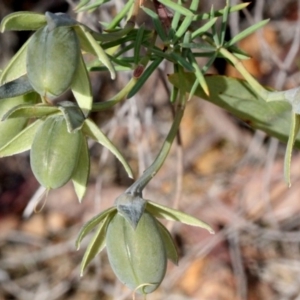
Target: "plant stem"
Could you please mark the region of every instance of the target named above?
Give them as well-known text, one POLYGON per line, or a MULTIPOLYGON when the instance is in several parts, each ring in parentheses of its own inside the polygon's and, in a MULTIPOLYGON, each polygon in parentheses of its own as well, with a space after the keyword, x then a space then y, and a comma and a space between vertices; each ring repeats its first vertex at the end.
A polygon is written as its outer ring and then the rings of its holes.
POLYGON ((165 160, 168 155, 171 148, 173 142, 177 134, 184 112, 184 106, 178 106, 174 119, 173 123, 167 136, 160 150, 160 151, 155 160, 144 172, 140 178, 129 187, 126 191, 127 194, 137 195, 141 195, 142 191, 149 182, 156 174, 162 166, 165 160))
POLYGON ((136 83, 138 78, 134 77, 133 76, 130 80, 122 90, 112 98, 111 99, 104 102, 96 103, 94 103, 92 108, 92 112, 100 111, 104 110, 109 109, 127 97, 128 93, 129 93, 136 83))

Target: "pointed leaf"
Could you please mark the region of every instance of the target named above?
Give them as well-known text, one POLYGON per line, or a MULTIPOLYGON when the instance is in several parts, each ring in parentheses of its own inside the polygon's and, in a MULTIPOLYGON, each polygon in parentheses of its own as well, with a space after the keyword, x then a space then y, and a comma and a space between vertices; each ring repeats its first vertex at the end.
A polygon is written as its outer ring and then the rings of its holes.
POLYGON ((135 1, 136 0, 128 0, 124 7, 118 13, 106 28, 106 30, 111 30, 118 26, 121 21, 132 8, 135 1))
MULTIPOLYGON (((206 81, 201 69, 200 69, 196 60, 193 54, 189 49, 188 51, 188 57, 191 63, 191 64, 195 70, 196 79, 194 84, 191 90, 193 91, 200 85, 201 87, 204 91, 206 95, 209 95, 209 89, 207 85, 206 81)), ((193 92, 191 93, 193 95, 194 94, 193 92)), ((190 96, 189 98, 191 98, 191 94, 190 96)))
POLYGON ((131 169, 129 165, 125 159, 119 151, 114 145, 105 135, 95 123, 89 119, 86 119, 82 129, 85 134, 91 138, 95 140, 103 146, 105 147, 113 153, 119 160, 121 162, 127 173, 130 178, 133 178, 133 174, 131 169))
MULTIPOLYGON (((0 148, 6 144, 12 139, 20 132, 22 131, 28 122, 28 118, 20 118, 12 120, 8 120, 0 122, 0 148)), ((24 103, 27 100, 25 96, 18 96, 20 97, 10 98, 0 100, 0 120, 2 120, 6 113, 6 112, 19 105, 24 103)))
POLYGON ((39 127, 43 122, 43 120, 38 120, 28 126, 24 129, 22 131, 6 144, 2 147, 0 149, 0 157, 4 157, 9 156, 20 153, 26 151, 30 149, 36 132, 39 127))
POLYGON ((225 45, 226 48, 235 44, 238 42, 251 34, 266 25, 270 20, 268 19, 264 20, 263 20, 249 27, 241 32, 235 36, 228 42, 225 45))
POLYGON ((95 227, 99 224, 109 215, 113 213, 116 213, 117 211, 116 207, 110 207, 94 217, 86 223, 84 225, 81 229, 79 233, 75 244, 77 251, 80 247, 80 245, 83 238, 95 227))
POLYGON ((98 0, 98 1, 96 0, 95 2, 89 5, 84 6, 84 5, 79 6, 81 7, 76 7, 76 11, 79 12, 87 11, 92 12, 92 11, 100 6, 105 3, 111 0, 98 0))
POLYGON ((181 14, 185 16, 189 16, 193 17, 194 15, 195 14, 188 9, 183 6, 169 0, 158 0, 158 2, 159 2, 167 7, 172 9, 176 12, 180 12, 181 14))
POLYGON ((80 1, 77 6, 76 6, 74 10, 77 11, 89 3, 91 0, 80 0, 80 1))
POLYGON ((18 119, 14 119, 3 121, 5 122, 0 122, 0 148, 2 147, 15 137, 19 132, 21 132, 28 122, 28 119, 24 118, 20 118, 18 119))
POLYGON ((195 71, 193 66, 188 62, 180 55, 174 52, 171 52, 170 55, 173 60, 174 61, 181 65, 184 68, 189 71, 193 72, 195 71))
POLYGON ((206 229, 212 234, 214 234, 213 230, 209 225, 202 221, 196 218, 182 212, 156 203, 148 200, 146 206, 146 210, 154 216, 158 218, 163 218, 167 220, 171 220, 180 222, 188 225, 200 227, 206 229))
POLYGON ((82 137, 83 141, 81 146, 80 155, 78 160, 78 164, 72 176, 72 180, 76 194, 78 198, 79 202, 81 202, 83 197, 84 197, 86 191, 90 170, 90 156, 89 154, 87 142, 85 137, 82 137))
POLYGON ((81 264, 81 276, 82 276, 85 269, 92 259, 102 251, 105 246, 106 242, 106 233, 107 227, 108 225, 115 213, 114 212, 106 216, 103 221, 99 226, 99 227, 94 236, 90 242, 86 250, 83 258, 81 264))
POLYGON ((79 63, 72 82, 71 89, 78 104, 85 116, 87 116, 92 108, 93 98, 91 86, 90 79, 85 66, 82 55, 80 53, 80 58, 79 63))
POLYGON ((291 186, 290 175, 290 169, 291 161, 293 146, 300 128, 300 115, 299 115, 292 113, 292 119, 289 137, 285 154, 284 165, 284 174, 285 180, 289 187, 291 186))
MULTIPOLYGON (((183 21, 177 31, 176 30, 175 36, 173 40, 173 44, 174 43, 180 39, 186 32, 190 26, 193 20, 193 17, 185 17, 183 21)), ((190 9, 190 10, 196 13, 199 5, 199 0, 194 0, 191 2, 190 9)), ((207 27, 206 31, 209 31, 207 30, 211 27, 207 27)))
POLYGON ((199 36, 200 36, 207 32, 216 22, 218 18, 213 18, 210 20, 202 26, 196 30, 192 32, 191 37, 192 40, 199 36))
MULTIPOLYGON (((200 87, 196 90, 195 95, 212 103, 228 111, 252 127, 263 131, 270 135, 275 137, 284 142, 287 142, 290 129, 290 122, 291 108, 290 104, 281 101, 267 102, 253 93, 249 84, 244 80, 237 79, 223 76, 214 75, 210 76, 205 76, 206 81, 210 91, 210 96, 207 96, 200 87)), ((177 73, 170 76, 169 77, 170 82, 183 91, 189 93, 195 79, 195 75, 188 73, 183 73, 186 75, 180 78, 177 73)), ((295 141, 295 147, 300 148, 300 138, 299 135, 295 141)), ((287 92, 281 92, 282 95, 287 92)))
POLYGON ((158 221, 157 222, 159 226, 160 232, 162 236, 165 246, 167 257, 170 261, 171 261, 176 265, 178 265, 178 253, 172 237, 171 235, 165 226, 158 221))
MULTIPOLYGON (((175 11, 172 19, 171 26, 171 30, 169 32, 169 37, 171 40, 174 36, 179 24, 180 24, 180 21, 182 17, 181 13, 177 11, 175 11)), ((178 5, 182 5, 182 1, 180 0, 178 0, 177 3, 178 5)))
POLYGON ((81 45, 83 45, 86 51, 87 50, 92 54, 98 57, 99 60, 107 67, 110 72, 112 80, 113 79, 115 79, 116 75, 114 68, 109 58, 106 53, 102 48, 96 41, 90 32, 83 26, 79 26, 76 28, 80 28, 80 31, 77 29, 78 36, 80 40, 81 45))
POLYGON ((157 13, 156 14, 153 10, 143 6, 141 7, 146 14, 150 16, 153 22, 155 28, 158 35, 162 41, 163 43, 167 43, 168 41, 165 31, 164 24, 163 25, 157 13))
POLYGON ((36 30, 40 28, 41 27, 46 25, 46 19, 45 15, 38 13, 23 11, 19 12, 12 13, 3 18, 1 23, 0 30, 1 32, 13 30, 13 31, 30 30, 36 30))
POLYGON ((155 59, 150 65, 143 73, 138 79, 136 83, 130 91, 127 96, 127 98, 130 98, 134 96, 141 88, 154 71, 158 68, 159 64, 162 62, 163 58, 159 57, 155 59))
MULTIPOLYGON (((230 13, 238 11, 244 9, 248 6, 250 2, 246 2, 248 3, 243 3, 235 5, 230 7, 229 10, 230 13)), ((202 20, 211 19, 212 17, 211 13, 203 13, 201 14, 197 14, 194 18, 193 20, 196 21, 202 20)), ((226 9, 226 8, 219 10, 214 12, 214 16, 218 17, 223 15, 226 9)))
POLYGON ((59 111, 57 107, 43 104, 42 105, 38 105, 30 104, 32 105, 26 104, 23 104, 16 106, 8 111, 7 112, 7 113, 3 115, 2 120, 1 118, 2 121, 15 118, 23 118, 21 117, 30 118, 39 118, 52 114, 58 113, 59 111))
POLYGON ((2 72, 0 78, 0 84, 1 84, 12 81, 26 74, 26 63, 27 51, 28 45, 32 37, 30 37, 26 42, 20 49, 13 57, 9 62, 5 69, 2 72))
POLYGON ((28 76, 22 76, 22 77, 6 83, 4 85, 0 86, 0 99, 11 98, 26 94, 34 91, 34 90, 29 81, 27 77, 28 76))
POLYGON ((70 101, 64 101, 59 103, 58 109, 62 111, 63 114, 66 121, 67 127, 69 133, 73 133, 73 132, 81 129, 85 121, 85 118, 81 110, 77 105, 70 101))
POLYGON ((145 30, 145 27, 143 23, 138 30, 135 43, 134 52, 134 61, 135 65, 137 65, 140 59, 140 58, 141 52, 140 54, 141 46, 145 30))

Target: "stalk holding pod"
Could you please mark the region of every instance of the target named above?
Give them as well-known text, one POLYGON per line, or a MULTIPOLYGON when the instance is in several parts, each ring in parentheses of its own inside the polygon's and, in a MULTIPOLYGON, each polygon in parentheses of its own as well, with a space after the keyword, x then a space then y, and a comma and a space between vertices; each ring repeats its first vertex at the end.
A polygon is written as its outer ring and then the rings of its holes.
POLYGON ((83 139, 82 131, 78 130, 69 134, 67 129, 67 125, 64 117, 60 115, 61 116, 52 116, 47 118, 40 127, 36 133, 31 148, 30 157, 31 167, 34 174, 40 184, 49 189, 53 189, 61 187, 71 179, 75 169, 76 169, 83 139))

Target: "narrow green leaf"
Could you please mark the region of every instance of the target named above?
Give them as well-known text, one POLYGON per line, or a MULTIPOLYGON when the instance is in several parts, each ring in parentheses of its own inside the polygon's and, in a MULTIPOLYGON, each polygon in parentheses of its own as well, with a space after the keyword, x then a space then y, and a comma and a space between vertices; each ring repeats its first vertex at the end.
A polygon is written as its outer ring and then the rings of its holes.
MULTIPOLYGON (((178 26, 182 16, 180 12, 179 11, 175 11, 173 18, 172 17, 171 27, 168 38, 171 39, 173 39, 174 36, 176 31, 177 31, 178 26)), ((179 0, 177 2, 177 4, 181 6, 183 1, 179 0)))
POLYGON ((196 30, 192 32, 191 38, 192 40, 206 33, 207 33, 208 29, 209 31, 213 25, 215 25, 216 22, 218 18, 213 18, 211 19, 206 23, 202 26, 196 30))
POLYGON ((141 45, 145 30, 145 27, 143 23, 138 30, 136 38, 136 42, 134 44, 134 61, 135 65, 137 65, 140 59, 140 53, 141 45))
MULTIPOLYGON (((116 42, 123 37, 132 37, 132 35, 136 35, 136 34, 138 30, 134 28, 135 24, 131 22, 129 22, 123 27, 125 28, 111 30, 107 30, 102 33, 101 34, 93 31, 90 31, 92 35, 98 43, 99 42, 109 42, 116 41, 116 42)), ((104 45, 102 45, 102 46, 104 50, 104 45)), ((150 32, 148 29, 147 32, 150 32)))
POLYGON ((160 58, 155 59, 150 65, 143 73, 138 79, 136 83, 128 94, 126 98, 130 98, 134 96, 140 89, 151 75, 157 68, 162 61, 164 59, 159 57, 160 58))
POLYGON ((69 133, 73 133, 73 132, 81 129, 85 121, 85 117, 83 114, 82 110, 76 105, 72 102, 68 101, 64 101, 59 103, 58 109, 62 112, 66 121, 67 127, 67 129, 69 133))
POLYGON ((92 108, 93 98, 90 80, 89 76, 84 63, 82 55, 80 53, 80 58, 79 63, 72 82, 71 89, 78 104, 85 116, 87 116, 92 108))
MULTIPOLYGON (((213 24, 212 28, 211 32, 212 30, 212 36, 214 43, 217 47, 221 46, 220 42, 220 38, 218 33, 218 29, 216 25, 217 24, 213 24)), ((211 10, 210 15, 211 13, 211 18, 215 18, 215 12, 213 7, 212 5, 211 10)))
POLYGON ((15 12, 8 15, 3 18, 1 22, 0 29, 1 32, 8 31, 36 30, 40 28, 41 27, 46 25, 46 19, 45 15, 38 13, 23 11, 19 12, 15 12))
MULTIPOLYGON (((20 118, 16 119, 7 120, 0 122, 0 148, 4 146, 6 144, 12 139, 19 133, 22 131, 28 122, 28 118, 20 118)), ((7 112, 14 108, 15 107, 21 105, 30 101, 32 104, 36 100, 34 96, 32 95, 28 95, 26 96, 21 96, 13 98, 9 98, 0 100, 0 120, 4 120, 3 119, 7 112), (29 100, 28 96, 31 96, 29 100)))
MULTIPOLYGON (((235 5, 230 7, 229 12, 230 13, 234 12, 239 11, 247 7, 250 3, 251 2, 246 2, 248 3, 243 3, 235 5)), ((202 14, 195 15, 193 20, 196 21, 202 20, 211 19, 212 17, 211 13, 202 13, 202 14)), ((217 17, 221 16, 224 14, 225 8, 214 12, 214 16, 217 17)))
POLYGON ((289 187, 291 186, 290 175, 290 169, 292 153, 293 147, 298 133, 300 128, 300 115, 293 113, 292 114, 292 118, 290 130, 290 134, 288 140, 287 146, 285 154, 284 165, 284 176, 285 180, 289 187))
MULTIPOLYGON (((176 53, 181 53, 178 55, 181 55, 185 60, 187 59, 187 55, 190 51, 190 49, 184 48, 183 48, 178 51, 173 51, 176 53)), ((183 39, 183 43, 189 43, 191 40, 191 31, 189 30, 185 32, 183 39)))
POLYGON ((235 46, 235 45, 228 47, 228 50, 240 60, 247 60, 251 58, 251 56, 249 54, 235 46))
MULTIPOLYGON (((190 26, 193 21, 193 17, 185 17, 178 30, 176 31, 175 36, 173 39, 173 43, 176 43, 186 32, 190 26)), ((190 7, 190 10, 195 13, 197 13, 197 11, 199 4, 199 0, 192 0, 190 7)))
POLYGON ((174 52, 170 53, 170 55, 174 61, 177 61, 178 63, 179 64, 188 71, 194 72, 195 71, 194 67, 179 54, 178 54, 174 52))
POLYGON ((85 50, 94 55, 107 67, 110 72, 112 80, 113 79, 115 79, 116 74, 113 66, 105 51, 102 48, 96 41, 92 35, 85 27, 80 25, 75 27, 80 28, 81 32, 77 29, 76 31, 80 40, 81 45, 83 46, 85 50))
POLYGON ((171 95, 170 97, 170 101, 171 103, 175 103, 178 96, 179 89, 177 87, 173 86, 172 87, 171 95))
POLYGON ((110 207, 94 217, 86 223, 84 225, 81 229, 76 240, 75 246, 76 244, 76 249, 79 250, 81 242, 85 236, 93 230, 93 228, 100 224, 107 216, 114 212, 116 213, 117 211, 116 207, 110 207))
POLYGON ((85 52, 92 53, 96 56, 96 54, 94 54, 94 51, 90 43, 85 35, 85 32, 90 32, 91 36, 92 35, 96 42, 102 43, 104 42, 108 42, 116 40, 115 36, 110 34, 105 34, 94 31, 88 27, 83 24, 79 23, 72 27, 73 28, 77 34, 78 37, 80 41, 81 47, 85 52))
POLYGON ((200 69, 196 60, 191 51, 188 52, 188 57, 192 65, 195 70, 196 79, 191 91, 189 98, 189 99, 193 96, 195 91, 199 84, 207 96, 208 94, 209 96, 209 89, 204 76, 201 69, 200 69))
POLYGON ((77 6, 76 6, 74 10, 77 12, 91 1, 92 0, 80 0, 80 1, 77 6))
POLYGON ((20 118, 16 119, 12 119, 0 122, 0 149, 10 141, 18 134, 23 130, 28 122, 28 119, 24 118, 20 118))
POLYGON ((26 42, 20 49, 13 57, 9 62, 5 69, 2 72, 0 78, 0 84, 7 83, 5 82, 10 82, 26 74, 26 66, 27 48, 31 38, 29 38, 26 42))
POLYGON ((266 25, 269 21, 269 19, 265 19, 267 20, 263 20, 249 27, 238 34, 232 38, 229 42, 225 44, 226 49, 227 48, 235 44, 239 41, 243 39, 259 29, 266 25))
POLYGON ((155 28, 157 33, 161 40, 165 43, 167 43, 167 38, 164 27, 163 26, 158 15, 150 9, 146 7, 142 6, 143 11, 151 17, 155 28))
POLYGON ((112 218, 115 213, 113 211, 113 213, 106 215, 105 219, 103 221, 100 225, 89 244, 86 250, 81 263, 81 275, 82 277, 83 273, 87 266, 95 256, 99 254, 104 248, 106 243, 106 233, 107 227, 112 218))
POLYGON ((125 5, 122 10, 118 12, 118 13, 106 28, 106 30, 111 30, 118 26, 121 21, 127 14, 133 6, 135 0, 129 0, 125 5))
POLYGON ((158 2, 159 2, 167 7, 172 9, 176 12, 178 11, 180 13, 185 16, 189 16, 193 17, 194 15, 195 14, 188 9, 181 5, 176 3, 169 0, 158 0, 158 2))
MULTIPOLYGON (((172 88, 171 92, 170 101, 171 103, 175 103, 178 97, 179 91, 179 89, 173 85, 172 88)), ((178 73, 179 72, 179 68, 178 64, 173 64, 173 67, 174 73, 178 73)))
POLYGON ((83 135, 82 138, 82 143, 79 157, 78 162, 78 164, 72 176, 72 180, 76 194, 80 203, 81 203, 86 191, 88 181, 90 170, 90 157, 87 143, 86 139, 83 135))
POLYGON ((33 92, 34 90, 29 81, 27 77, 28 76, 22 76, 22 77, 6 83, 4 85, 0 86, 0 99, 11 98, 19 96, 33 92))
POLYGON ((159 204, 151 201, 147 200, 146 206, 146 210, 154 216, 158 218, 163 218, 167 220, 177 221, 188 225, 195 226, 203 228, 207 230, 212 234, 214 234, 213 230, 209 225, 202 221, 196 218, 182 212, 159 204))
POLYGON ((9 119, 26 117, 24 118, 41 118, 47 116, 51 114, 59 113, 59 109, 57 107, 44 104, 20 104, 11 109, 4 114, 1 120, 3 121, 9 119))
POLYGON ((192 17, 185 17, 185 18, 176 32, 174 37, 172 41, 174 44, 185 34, 192 22, 192 17))
POLYGON ((130 178, 133 178, 133 174, 131 169, 129 165, 125 159, 119 151, 109 139, 103 133, 100 129, 92 120, 88 119, 85 120, 85 121, 82 129, 85 134, 91 138, 95 140, 103 146, 105 147, 113 153, 118 159, 121 163, 125 169, 127 173, 130 178))
POLYGON ((39 119, 24 129, 10 141, 0 148, 0 157, 4 157, 9 156, 20 153, 26 151, 30 149, 36 132, 39 127, 43 122, 43 120, 39 119))
POLYGON ((223 45, 224 45, 225 39, 225 35, 227 30, 228 20, 230 8, 228 1, 227 0, 226 4, 222 18, 222 22, 220 32, 220 44, 223 45))
POLYGON ((178 265, 178 253, 172 237, 171 235, 165 226, 158 221, 157 222, 159 226, 160 232, 162 236, 162 238, 164 242, 165 247, 168 259, 174 263, 176 265, 178 265))
POLYGON ((109 2, 109 0, 99 0, 89 5, 81 5, 81 7, 76 7, 76 11, 79 13, 80 12, 87 11, 91 12, 95 10, 97 8, 103 4, 107 2, 109 2))
MULTIPOLYGON (((208 51, 209 51, 206 56, 210 56, 212 54, 216 52, 216 48, 213 46, 202 43, 181 43, 180 45, 182 48, 197 49, 208 51)), ((196 58, 199 54, 199 52, 196 52, 192 54, 195 56, 196 58)), ((201 52, 200 54, 203 54, 204 52, 203 53, 201 52)))

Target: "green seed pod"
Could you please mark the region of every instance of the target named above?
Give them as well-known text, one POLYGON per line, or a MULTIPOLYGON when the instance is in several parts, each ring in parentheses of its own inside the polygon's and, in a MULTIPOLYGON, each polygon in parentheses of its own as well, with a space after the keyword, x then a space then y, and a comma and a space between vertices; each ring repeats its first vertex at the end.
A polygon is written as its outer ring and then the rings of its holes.
POLYGON ((28 45, 26 62, 28 79, 35 90, 44 97, 51 99, 55 98, 63 93, 70 88, 74 75, 77 69, 78 63, 80 59, 80 51, 79 42, 75 32, 71 27, 60 26, 50 30, 48 26, 45 26, 37 31, 32 37, 28 45))
POLYGON ((48 188, 54 189, 62 186, 70 180, 77 165, 83 138, 81 131, 76 131, 72 133, 68 133, 66 122, 63 116, 51 116, 53 117, 48 117, 40 127, 36 133, 32 144, 30 156, 31 167, 34 174, 40 184, 48 188))
POLYGON ((165 246, 156 219, 150 214, 145 212, 142 216, 135 230, 124 217, 118 213, 113 218, 109 224, 106 235, 106 242, 108 257, 112 268, 119 280, 131 289, 141 294, 147 294, 152 292, 159 286, 163 279, 166 271, 167 259, 165 246))

